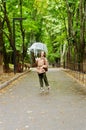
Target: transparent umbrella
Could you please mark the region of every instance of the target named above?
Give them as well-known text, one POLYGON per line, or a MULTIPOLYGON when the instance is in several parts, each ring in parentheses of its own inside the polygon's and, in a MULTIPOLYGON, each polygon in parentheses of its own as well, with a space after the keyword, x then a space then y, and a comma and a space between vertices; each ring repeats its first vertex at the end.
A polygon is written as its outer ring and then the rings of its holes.
POLYGON ((40 42, 35 42, 35 44, 34 42, 30 48, 29 47, 30 52, 34 52, 35 55, 37 55, 37 53, 40 53, 38 52, 43 51, 47 53, 48 50, 47 49, 46 45, 40 42))

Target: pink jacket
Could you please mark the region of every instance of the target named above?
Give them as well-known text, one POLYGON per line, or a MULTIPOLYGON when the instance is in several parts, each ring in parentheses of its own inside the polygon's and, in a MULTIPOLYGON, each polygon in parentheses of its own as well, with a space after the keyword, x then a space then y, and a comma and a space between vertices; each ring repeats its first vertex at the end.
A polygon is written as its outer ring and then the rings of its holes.
POLYGON ((36 62, 37 64, 37 72, 41 74, 41 73, 45 73, 46 72, 44 68, 47 68, 48 66, 48 62, 46 58, 44 57, 42 58, 37 58, 36 62))

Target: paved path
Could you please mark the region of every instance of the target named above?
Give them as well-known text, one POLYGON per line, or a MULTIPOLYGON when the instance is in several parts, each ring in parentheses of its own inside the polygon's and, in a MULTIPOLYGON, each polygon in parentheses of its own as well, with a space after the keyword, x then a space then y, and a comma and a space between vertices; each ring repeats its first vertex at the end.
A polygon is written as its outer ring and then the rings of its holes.
POLYGON ((71 78, 64 72, 58 69, 49 69, 48 73, 47 74, 51 87, 51 91, 48 93, 40 94, 39 87, 39 83, 37 74, 34 70, 28 73, 17 80, 7 87, 0 91, 0 130, 86 130, 86 94, 78 83, 71 78))

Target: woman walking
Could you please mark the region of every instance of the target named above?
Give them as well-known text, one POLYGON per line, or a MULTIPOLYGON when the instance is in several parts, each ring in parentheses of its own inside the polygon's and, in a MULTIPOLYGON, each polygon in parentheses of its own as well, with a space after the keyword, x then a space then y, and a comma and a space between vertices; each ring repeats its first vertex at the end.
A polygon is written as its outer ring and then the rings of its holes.
POLYGON ((43 93, 44 89, 44 84, 45 82, 45 87, 46 85, 48 92, 50 88, 48 80, 46 74, 46 72, 48 68, 48 63, 45 52, 43 51, 42 51, 39 58, 36 59, 37 69, 38 76, 39 78, 40 88, 43 93), (44 83, 43 84, 43 82, 44 82, 44 83))

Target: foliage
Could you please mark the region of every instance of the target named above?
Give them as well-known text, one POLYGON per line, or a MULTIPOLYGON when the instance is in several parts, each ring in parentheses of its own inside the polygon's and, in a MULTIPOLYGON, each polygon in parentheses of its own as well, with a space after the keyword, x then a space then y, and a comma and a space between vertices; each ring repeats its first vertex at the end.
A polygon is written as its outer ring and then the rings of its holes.
POLYGON ((80 54, 83 58, 83 56, 85 52, 86 40, 86 30, 82 28, 86 26, 85 22, 86 22, 85 14, 86 8, 84 5, 86 5, 86 4, 85 0, 75 0, 53 0, 24 0, 1 0, 0 3, 0 21, 4 21, 4 28, 2 28, 4 34, 3 37, 4 41, 3 46, 5 46, 6 50, 6 52, 11 51, 15 48, 13 48, 13 43, 12 38, 13 40, 13 18, 20 18, 18 17, 26 18, 26 20, 19 21, 15 21, 15 43, 16 50, 17 50, 22 54, 24 51, 24 58, 26 59, 28 47, 30 47, 33 42, 38 41, 42 42, 46 44, 48 48, 48 57, 50 62, 57 62, 57 59, 61 58, 62 54, 67 54, 67 52, 70 56, 68 60, 70 61, 75 60, 74 57, 76 51, 76 57, 78 57, 77 62, 78 60, 82 62, 81 59, 80 54), (65 53, 63 52, 65 43, 69 44, 66 46, 65 53), (25 31, 25 35, 24 37, 24 33, 25 31))

